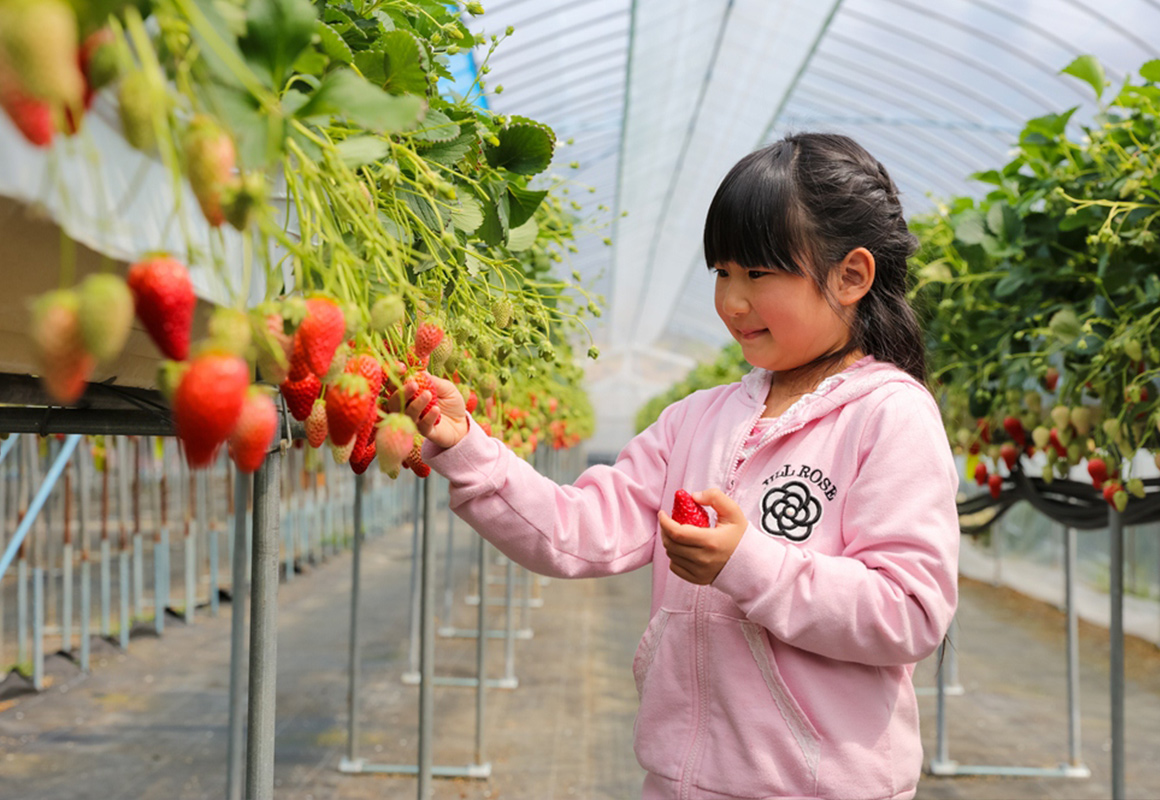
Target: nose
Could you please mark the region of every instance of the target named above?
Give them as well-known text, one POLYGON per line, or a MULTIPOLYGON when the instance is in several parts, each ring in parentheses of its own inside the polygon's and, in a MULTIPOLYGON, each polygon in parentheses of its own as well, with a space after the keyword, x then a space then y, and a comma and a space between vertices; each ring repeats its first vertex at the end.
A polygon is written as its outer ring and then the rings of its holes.
POLYGON ((742 281, 725 279, 719 282, 718 289, 718 311, 721 316, 730 318, 741 316, 748 312, 749 308, 748 296, 742 281))

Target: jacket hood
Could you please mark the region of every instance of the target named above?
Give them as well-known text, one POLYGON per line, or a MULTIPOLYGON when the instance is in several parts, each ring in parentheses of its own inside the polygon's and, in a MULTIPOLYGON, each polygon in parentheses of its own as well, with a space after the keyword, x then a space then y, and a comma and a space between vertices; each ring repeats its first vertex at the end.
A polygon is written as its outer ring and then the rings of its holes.
MULTIPOLYGON (((823 415, 890 383, 908 383, 926 390, 924 386, 911 375, 890 362, 879 361, 872 356, 868 355, 851 364, 843 371, 827 377, 811 392, 802 397, 787 413, 804 421, 823 415)), ((742 392, 749 402, 756 406, 765 403, 774 373, 765 369, 755 367, 741 379, 742 392)))

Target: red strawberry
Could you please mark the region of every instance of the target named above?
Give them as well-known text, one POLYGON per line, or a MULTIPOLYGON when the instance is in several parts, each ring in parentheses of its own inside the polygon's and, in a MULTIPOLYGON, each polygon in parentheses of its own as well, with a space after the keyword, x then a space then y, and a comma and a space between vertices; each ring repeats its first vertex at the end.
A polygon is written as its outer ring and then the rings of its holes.
POLYGON ((709 527, 709 516, 702 506, 697 503, 688 492, 679 488, 675 493, 673 509, 671 516, 674 522, 684 525, 692 525, 705 528, 709 527))
POLYGON ((370 389, 370 393, 373 398, 378 398, 383 386, 383 368, 375 357, 365 352, 351 357, 344 366, 344 372, 352 374, 359 374, 366 378, 370 389))
POLYGON ((307 312, 295 335, 295 350, 291 369, 293 375, 293 361, 301 358, 309 369, 321 379, 328 371, 337 349, 344 339, 346 323, 342 310, 335 301, 325 298, 312 298, 306 302, 307 312))
POLYGON ((309 417, 315 401, 319 397, 322 387, 320 380, 312 373, 308 373, 303 379, 296 381, 289 378, 280 385, 280 390, 294 419, 304 421, 309 417))
POLYGON ((424 322, 416 329, 414 345, 414 353, 420 360, 427 360, 442 340, 445 332, 436 324, 429 322, 424 322))
POLYGON ((1087 469, 1092 479, 1094 488, 1098 490, 1101 489, 1108 476, 1107 466, 1105 460, 1101 458, 1092 458, 1088 460, 1087 469))
POLYGON ((343 374, 327 388, 325 397, 327 421, 331 441, 341 446, 349 441, 359 430, 373 406, 373 400, 366 379, 360 375, 343 374))
POLYGON ((1054 367, 1049 367, 1046 371, 1043 378, 1043 385, 1050 391, 1054 391, 1058 383, 1060 374, 1058 369, 1054 367))
POLYGON ((255 472, 264 460, 277 431, 278 417, 276 406, 266 390, 251 387, 247 393, 236 425, 229 437, 229 454, 240 472, 247 474, 255 472))
POLYGON ((1051 445, 1056 451, 1057 455, 1064 458, 1067 456, 1067 450, 1060 440, 1057 428, 1051 428, 1049 436, 1049 441, 1051 445))
POLYGON ((979 462, 975 467, 974 474, 974 478, 978 486, 982 486, 988 482, 988 470, 985 464, 979 462))
POLYGON ((236 164, 236 152, 234 144, 228 133, 212 118, 206 115, 197 115, 191 122, 183 138, 183 146, 190 185, 208 222, 214 226, 219 226, 226 220, 222 205, 223 195, 237 183, 234 171, 236 164))
POLYGON ((308 442, 312 447, 317 448, 321 446, 327 438, 329 431, 326 418, 326 405, 323 399, 319 398, 314 401, 311 411, 305 421, 305 429, 308 442))
POLYGON ((355 444, 349 459, 352 470, 357 474, 363 474, 376 456, 376 448, 375 427, 376 415, 368 415, 355 437, 355 444))
POLYGON ((1013 469, 1018 459, 1018 450, 1014 444, 1007 442, 1000 446, 1000 456, 1006 464, 1009 472, 1013 469))
POLYGON ((985 418, 979 418, 977 421, 977 428, 979 432, 981 441, 985 444, 990 444, 991 442, 990 426, 989 421, 985 418))
POLYGON ((403 465, 410 469, 420 478, 425 478, 429 476, 432 468, 423 461, 421 452, 422 442, 422 438, 416 434, 413 440, 412 448, 403 463, 403 465))
POLYGON ((32 96, 23 90, 9 72, 0 63, 0 106, 27 141, 37 147, 46 147, 51 144, 56 130, 51 105, 32 96))
POLYGON ((994 474, 989 477, 987 482, 991 496, 996 499, 1000 498, 1002 487, 1002 477, 998 474, 994 474))
POLYGON ((193 315, 196 299, 188 272, 181 262, 167 255, 140 260, 129 268, 127 281, 134 298, 137 315, 161 352, 169 358, 182 361, 188 356, 193 315))
POLYGON ((80 300, 76 292, 71 290, 56 290, 41 296, 33 303, 31 336, 41 379, 49 396, 58 403, 72 403, 84 393, 88 379, 95 365, 95 359, 84 347, 79 309, 80 300))
POLYGON ((404 460, 411 452, 417 430, 411 418, 401 413, 392 413, 387 416, 377 430, 375 442, 380 469, 392 478, 396 478, 404 460))
POLYGON ((1128 500, 1128 496, 1122 485, 1115 481, 1110 481, 1104 485, 1102 493, 1103 497, 1107 503, 1115 508, 1119 511, 1123 511, 1126 506, 1128 500))
POLYGON ((241 413, 250 379, 248 364, 239 357, 216 352, 209 352, 192 360, 175 393, 173 405, 177 435, 184 444, 187 461, 192 468, 206 467, 211 463, 219 447, 229 436, 234 429, 241 413))
POLYGON ((1026 442, 1026 435, 1022 424, 1019 419, 1013 416, 1006 416, 1003 421, 1003 426, 1014 443, 1021 447, 1025 446, 1026 442))
POLYGON ((478 397, 474 391, 475 390, 470 390, 465 403, 466 410, 469 414, 474 412, 478 405, 478 397))

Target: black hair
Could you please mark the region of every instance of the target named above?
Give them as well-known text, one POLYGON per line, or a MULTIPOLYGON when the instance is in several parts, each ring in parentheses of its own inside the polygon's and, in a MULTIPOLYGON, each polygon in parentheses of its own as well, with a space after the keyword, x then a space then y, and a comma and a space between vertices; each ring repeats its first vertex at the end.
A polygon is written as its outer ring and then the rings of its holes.
POLYGON ((810 278, 828 298, 828 276, 854 248, 864 247, 874 256, 876 269, 872 287, 857 304, 848 344, 839 352, 825 354, 814 363, 837 361, 857 350, 894 364, 925 384, 926 368, 923 336, 917 317, 907 300, 909 282, 908 259, 917 250, 918 240, 907 228, 896 186, 881 163, 850 138, 839 134, 803 133, 789 136, 742 158, 723 179, 710 205, 704 231, 704 254, 710 270, 723 263, 734 263, 743 268, 770 267, 810 278))

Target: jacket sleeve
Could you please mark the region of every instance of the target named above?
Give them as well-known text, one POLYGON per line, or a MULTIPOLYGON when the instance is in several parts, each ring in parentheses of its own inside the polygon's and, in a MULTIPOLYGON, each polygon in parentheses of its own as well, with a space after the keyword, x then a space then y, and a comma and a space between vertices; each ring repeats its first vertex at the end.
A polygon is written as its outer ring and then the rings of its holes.
POLYGON ((934 652, 947 631, 957 603, 957 565, 960 534, 955 499, 959 479, 937 408, 926 392, 914 386, 892 392, 869 414, 856 455, 861 463, 842 509, 843 552, 833 556, 776 540, 751 525, 712 585, 731 596, 749 618, 786 643, 831 658, 879 666, 914 663, 934 652))
POLYGON ((431 467, 450 480, 450 507, 479 533, 514 561, 541 574, 566 578, 603 576, 635 570, 651 561, 666 470, 672 407, 655 423, 629 442, 613 466, 597 465, 585 470, 572 485, 557 485, 471 422, 468 434, 453 447, 442 451, 427 442, 423 456, 431 467))

